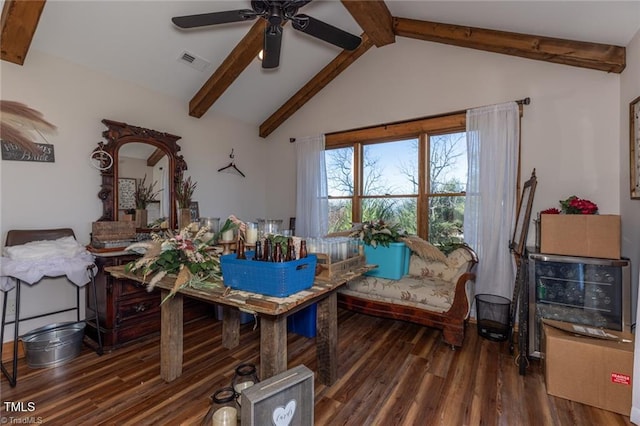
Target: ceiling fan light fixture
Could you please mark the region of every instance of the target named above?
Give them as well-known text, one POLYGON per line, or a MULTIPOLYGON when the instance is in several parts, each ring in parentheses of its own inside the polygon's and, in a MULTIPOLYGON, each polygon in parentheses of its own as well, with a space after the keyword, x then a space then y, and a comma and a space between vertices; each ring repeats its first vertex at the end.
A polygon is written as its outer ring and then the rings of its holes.
POLYGON ((251 0, 251 9, 234 10, 195 15, 180 16, 171 18, 174 24, 183 29, 213 25, 252 19, 259 17, 268 23, 264 32, 262 59, 262 68, 267 69, 277 68, 279 64, 282 34, 282 26, 287 21, 292 21, 293 28, 297 30, 346 50, 354 50, 361 44, 361 38, 324 22, 303 14, 298 14, 298 9, 312 1, 310 0, 251 0))
POLYGON ((257 58, 261 61, 263 60, 264 54, 264 49, 261 49, 258 53, 257 58))

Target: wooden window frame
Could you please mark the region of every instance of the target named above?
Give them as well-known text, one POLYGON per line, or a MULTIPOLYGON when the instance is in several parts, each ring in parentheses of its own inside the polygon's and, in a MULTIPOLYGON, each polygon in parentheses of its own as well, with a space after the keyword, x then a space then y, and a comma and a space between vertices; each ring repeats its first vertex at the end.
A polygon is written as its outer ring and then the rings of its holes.
MULTIPOLYGON (((419 142, 418 149, 419 186, 417 203, 418 209, 417 225, 418 236, 428 240, 428 213, 428 206, 429 198, 433 195, 428 193, 430 186, 429 175, 426 171, 427 162, 430 157, 428 140, 430 136, 466 131, 466 110, 395 122, 325 134, 325 149, 331 149, 353 147, 354 151, 353 165, 354 169, 354 193, 352 197, 352 218, 354 222, 361 221, 362 181, 362 159, 363 145, 368 144, 389 142, 411 138, 418 138, 419 142)), ((515 191, 519 202, 521 176, 520 169, 521 159, 519 146, 517 180, 515 191)), ((523 105, 528 104, 528 99, 518 102, 520 120, 523 115, 523 105)), ((350 197, 335 197, 335 199, 345 199, 350 197)), ((458 192, 454 193, 450 196, 459 196, 458 192)), ((440 193, 436 196, 448 196, 440 193)))
MULTIPOLYGON (((429 159, 429 136, 466 131, 466 111, 453 113, 357 129, 332 133, 325 135, 325 150, 353 147, 353 172, 354 192, 351 197, 330 197, 330 199, 352 199, 352 221, 357 222, 362 220, 362 212, 361 205, 363 198, 376 198, 371 196, 363 197, 363 166, 362 162, 364 146, 374 144, 410 139, 418 139, 418 184, 416 200, 417 206, 417 234, 423 238, 428 239, 428 208, 429 198, 434 195, 428 192, 429 186, 429 174, 426 169, 429 159)), ((414 196, 402 195, 381 196, 380 198, 408 198, 414 196)), ((458 196, 461 194, 455 193, 447 195, 458 196)), ((437 196, 443 196, 448 194, 437 194, 437 196)))

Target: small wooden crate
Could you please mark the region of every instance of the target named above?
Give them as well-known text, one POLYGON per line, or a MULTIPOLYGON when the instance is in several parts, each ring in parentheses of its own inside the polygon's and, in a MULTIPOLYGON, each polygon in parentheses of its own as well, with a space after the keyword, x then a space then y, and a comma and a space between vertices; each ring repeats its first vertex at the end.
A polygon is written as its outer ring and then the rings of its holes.
POLYGON ((136 231, 135 223, 127 221, 101 221, 92 223, 92 236, 95 241, 111 241, 135 239, 136 231))
POLYGON ((329 255, 324 253, 313 253, 317 255, 316 280, 326 281, 330 281, 349 272, 358 270, 365 266, 365 255, 359 255, 345 260, 332 263, 329 255))

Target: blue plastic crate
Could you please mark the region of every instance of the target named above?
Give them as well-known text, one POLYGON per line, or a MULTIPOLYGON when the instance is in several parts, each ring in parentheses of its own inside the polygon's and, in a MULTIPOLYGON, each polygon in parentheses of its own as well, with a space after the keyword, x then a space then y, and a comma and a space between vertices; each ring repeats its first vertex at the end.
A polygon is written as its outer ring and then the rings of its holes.
POLYGON ((246 291, 277 297, 284 297, 312 287, 315 277, 315 272, 317 260, 316 256, 312 254, 305 258, 293 261, 275 263, 252 260, 254 255, 251 250, 246 253, 247 260, 237 259, 235 254, 223 255, 220 259, 222 274, 225 285, 234 289, 246 291))
POLYGON ((316 337, 317 304, 313 304, 287 317, 287 321, 288 331, 310 338, 316 337))
MULTIPOLYGON (((254 321, 254 315, 253 315, 249 313, 240 311, 240 325, 244 324, 249 323, 254 321)), ((223 308, 222 306, 218 305, 215 308, 215 317, 216 319, 221 321, 224 319, 223 308)))
POLYGON ((364 252, 367 264, 375 264, 379 267, 368 272, 365 275, 398 280, 408 273, 409 269, 410 254, 410 250, 404 242, 398 243, 390 243, 389 247, 364 245, 364 252))

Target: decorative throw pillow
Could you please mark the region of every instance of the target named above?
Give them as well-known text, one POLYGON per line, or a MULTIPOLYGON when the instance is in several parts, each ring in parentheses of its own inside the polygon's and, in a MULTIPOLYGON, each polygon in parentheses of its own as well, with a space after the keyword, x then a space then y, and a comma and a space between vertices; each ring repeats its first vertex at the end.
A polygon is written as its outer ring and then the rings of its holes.
POLYGON ((473 261, 470 254, 465 248, 458 248, 449 254, 446 258, 445 262, 426 260, 415 254, 410 257, 409 275, 423 277, 438 278, 449 282, 457 281, 458 277, 469 269, 469 262, 473 261))
POLYGON ((434 261, 441 262, 447 264, 447 256, 443 253, 436 247, 427 241, 417 236, 408 236, 401 239, 407 246, 411 251, 419 256, 426 261, 434 261))

